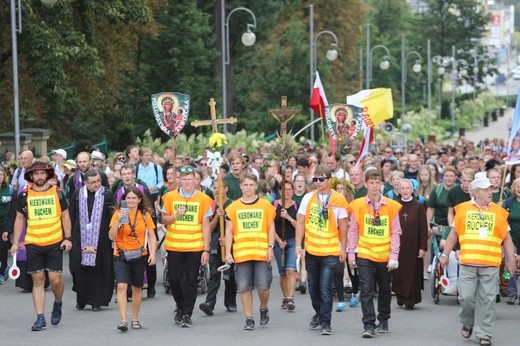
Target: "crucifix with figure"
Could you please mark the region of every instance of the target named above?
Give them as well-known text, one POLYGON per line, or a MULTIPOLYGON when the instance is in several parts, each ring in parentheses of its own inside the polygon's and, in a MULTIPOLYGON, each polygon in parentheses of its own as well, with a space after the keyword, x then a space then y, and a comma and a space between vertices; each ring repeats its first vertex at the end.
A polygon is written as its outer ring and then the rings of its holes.
MULTIPOLYGON (((268 111, 280 124, 280 130, 279 134, 280 138, 284 141, 287 135, 287 125, 288 121, 298 114, 299 114, 299 110, 287 109, 287 96, 281 96, 281 109, 269 109, 268 111)), ((285 168, 286 162, 281 162, 282 166, 282 170, 281 174, 282 178, 280 190, 282 208, 285 209, 285 168)), ((282 219, 282 239, 285 240, 285 219, 282 219)), ((282 263, 285 263, 284 257, 284 253, 282 250, 282 263)), ((284 161, 288 159, 287 157, 284 161)))
MULTIPOLYGON (((210 112, 211 120, 196 120, 191 122, 191 125, 195 127, 202 126, 206 126, 211 125, 213 134, 218 132, 217 125, 230 124, 237 123, 237 119, 233 117, 222 119, 217 119, 216 114, 216 103, 214 99, 215 98, 211 98, 208 104, 210 107, 210 112)), ((223 208, 224 200, 224 191, 223 187, 222 176, 219 169, 217 172, 218 196, 217 197, 218 203, 220 208, 223 208)), ((220 233, 220 238, 224 237, 225 228, 224 227, 224 217, 220 217, 219 221, 220 233)), ((225 262, 225 251, 224 246, 221 246, 221 253, 222 261, 225 262)))

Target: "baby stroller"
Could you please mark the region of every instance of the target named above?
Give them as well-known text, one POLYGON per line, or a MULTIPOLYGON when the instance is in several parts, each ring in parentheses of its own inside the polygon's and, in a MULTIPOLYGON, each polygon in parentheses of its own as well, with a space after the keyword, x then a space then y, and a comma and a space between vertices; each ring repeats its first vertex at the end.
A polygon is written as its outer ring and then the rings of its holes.
MULTIPOLYGON (((453 287, 454 283, 450 285, 446 268, 443 268, 440 262, 440 253, 434 256, 432 264, 432 270, 430 279, 431 283, 431 294, 435 304, 438 304, 440 299, 440 295, 453 296, 457 296, 457 301, 459 304, 458 293, 455 287, 457 286, 453 287)), ((450 260, 454 260, 451 257, 450 255, 450 260)), ((458 268, 457 270, 457 278, 458 276, 458 268)))
MULTIPOLYGON (((208 289, 209 271, 209 265, 208 264, 199 267, 198 284, 198 291, 202 294, 206 294, 208 289)), ((168 276, 168 267, 167 258, 165 254, 162 259, 163 267, 163 286, 165 290, 166 294, 170 294, 171 290, 169 281, 168 276)))

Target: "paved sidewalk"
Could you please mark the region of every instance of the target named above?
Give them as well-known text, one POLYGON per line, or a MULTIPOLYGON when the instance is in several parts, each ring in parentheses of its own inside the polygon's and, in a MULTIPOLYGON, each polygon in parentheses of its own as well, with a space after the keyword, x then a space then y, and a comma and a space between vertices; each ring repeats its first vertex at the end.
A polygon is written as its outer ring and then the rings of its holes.
POLYGON ((490 118, 489 127, 482 127, 474 131, 466 131, 466 139, 473 141, 476 145, 482 140, 486 139, 486 138, 491 140, 495 138, 503 139, 507 142, 509 139, 509 125, 512 120, 514 113, 514 108, 507 108, 503 117, 498 116, 498 121, 491 121, 491 116, 490 118))

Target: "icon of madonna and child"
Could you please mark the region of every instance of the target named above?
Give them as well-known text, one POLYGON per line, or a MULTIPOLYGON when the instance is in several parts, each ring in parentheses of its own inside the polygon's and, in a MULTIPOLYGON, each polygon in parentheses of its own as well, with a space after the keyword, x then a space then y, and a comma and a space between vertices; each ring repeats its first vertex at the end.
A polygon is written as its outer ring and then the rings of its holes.
POLYGON ((155 118, 161 130, 171 137, 174 137, 178 135, 184 127, 187 122, 190 100, 189 96, 181 93, 166 92, 152 95, 152 107, 155 118))
POLYGON ((334 104, 329 106, 326 113, 327 121, 327 128, 334 139, 341 137, 351 139, 355 139, 360 130, 360 124, 362 117, 355 113, 350 105, 343 104, 334 104))

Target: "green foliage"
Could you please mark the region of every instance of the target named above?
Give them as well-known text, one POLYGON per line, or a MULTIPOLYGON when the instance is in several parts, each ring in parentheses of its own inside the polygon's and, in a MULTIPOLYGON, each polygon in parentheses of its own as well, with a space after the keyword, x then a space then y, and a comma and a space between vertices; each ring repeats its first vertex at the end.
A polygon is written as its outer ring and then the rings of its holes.
MULTIPOLYGON (((184 133, 180 133, 175 139, 176 154, 189 154, 192 158, 202 154, 203 150, 208 147, 209 139, 211 133, 205 134, 192 134, 188 136, 184 133)), ((227 133, 226 135, 228 143, 227 147, 236 148, 242 148, 246 152, 250 153, 256 150, 265 144, 264 135, 263 133, 247 133, 244 129, 233 134, 227 133)), ((172 146, 171 140, 164 141, 160 138, 154 138, 150 129, 147 129, 142 136, 142 138, 138 137, 135 142, 137 146, 143 146, 151 148, 152 151, 162 154, 164 151, 165 146, 172 146)))

